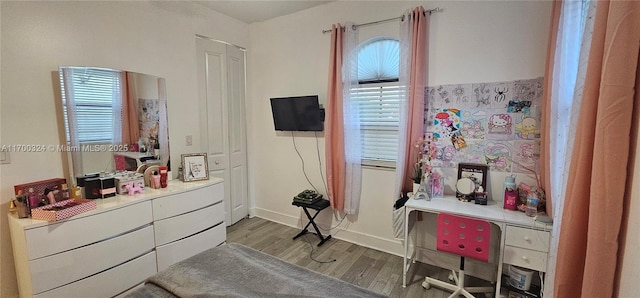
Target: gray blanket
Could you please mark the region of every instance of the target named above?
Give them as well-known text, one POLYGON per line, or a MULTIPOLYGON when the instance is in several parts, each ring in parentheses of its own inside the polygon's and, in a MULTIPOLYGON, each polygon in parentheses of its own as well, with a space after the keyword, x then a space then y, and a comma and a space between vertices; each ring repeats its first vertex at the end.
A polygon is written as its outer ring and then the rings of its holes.
POLYGON ((131 293, 128 297, 306 297, 386 297, 371 291, 281 260, 243 245, 233 243, 220 246, 206 251, 171 266, 165 270, 148 279, 145 286, 131 293))

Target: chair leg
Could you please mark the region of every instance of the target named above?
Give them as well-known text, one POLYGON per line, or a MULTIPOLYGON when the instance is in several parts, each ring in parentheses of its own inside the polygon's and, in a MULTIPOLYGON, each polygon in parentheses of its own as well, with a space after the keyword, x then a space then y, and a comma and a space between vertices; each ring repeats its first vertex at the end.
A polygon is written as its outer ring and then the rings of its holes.
POLYGON ((434 278, 429 277, 425 277, 425 281, 421 285, 426 289, 430 289, 432 285, 441 288, 454 292, 449 296, 450 298, 457 297, 460 295, 470 298, 475 298, 471 293, 494 293, 493 287, 464 287, 465 277, 464 270, 460 270, 457 274, 453 273, 453 278, 456 282, 455 284, 451 284, 434 278))

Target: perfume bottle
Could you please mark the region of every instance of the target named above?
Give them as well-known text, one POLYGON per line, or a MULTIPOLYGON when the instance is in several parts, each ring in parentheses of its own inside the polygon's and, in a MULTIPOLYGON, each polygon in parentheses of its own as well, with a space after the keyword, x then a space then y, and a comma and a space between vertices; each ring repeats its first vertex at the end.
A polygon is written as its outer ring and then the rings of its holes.
POLYGON ((165 166, 163 166, 159 168, 160 172, 160 184, 161 188, 165 188, 167 187, 168 173, 168 168, 165 166))
POLYGON ((152 188, 156 189, 161 188, 160 177, 160 173, 159 175, 158 171, 154 171, 152 177, 152 188))
POLYGON ((27 197, 29 201, 29 206, 32 208, 38 207, 40 201, 35 193, 33 188, 29 188, 28 192, 27 197))

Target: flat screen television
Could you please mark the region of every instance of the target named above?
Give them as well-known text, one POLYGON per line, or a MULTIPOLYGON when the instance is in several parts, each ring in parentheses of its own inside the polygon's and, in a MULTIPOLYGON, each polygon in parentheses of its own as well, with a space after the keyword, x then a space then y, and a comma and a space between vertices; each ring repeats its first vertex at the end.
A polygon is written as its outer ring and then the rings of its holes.
POLYGON ((324 111, 320 108, 317 95, 309 96, 286 97, 280 98, 271 98, 271 105, 275 129, 278 131, 323 131, 324 125, 324 111))

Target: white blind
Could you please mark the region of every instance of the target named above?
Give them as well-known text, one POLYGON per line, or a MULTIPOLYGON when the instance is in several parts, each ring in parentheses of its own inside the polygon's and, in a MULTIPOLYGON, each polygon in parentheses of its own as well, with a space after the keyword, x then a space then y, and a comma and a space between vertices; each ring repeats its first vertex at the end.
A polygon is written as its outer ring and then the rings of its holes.
MULTIPOLYGON (((102 143, 113 143, 114 133, 114 98, 122 96, 121 77, 119 71, 106 69, 86 68, 74 68, 72 74, 72 79, 73 93, 76 110, 78 129, 78 139, 81 144, 102 143)), ((67 113, 65 85, 63 81, 62 71, 60 72, 63 107, 67 140, 69 140, 69 130, 67 118, 67 113)))
POLYGON ((404 89, 400 87, 398 82, 391 82, 389 83, 375 83, 363 85, 351 89, 351 98, 358 101, 359 105, 363 154, 363 164, 389 166, 395 166, 395 161, 397 157, 398 143, 399 109, 399 102, 404 89))

